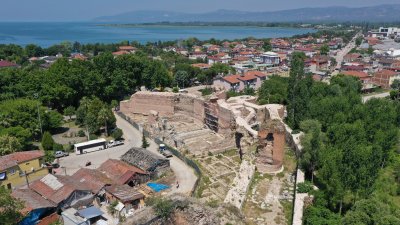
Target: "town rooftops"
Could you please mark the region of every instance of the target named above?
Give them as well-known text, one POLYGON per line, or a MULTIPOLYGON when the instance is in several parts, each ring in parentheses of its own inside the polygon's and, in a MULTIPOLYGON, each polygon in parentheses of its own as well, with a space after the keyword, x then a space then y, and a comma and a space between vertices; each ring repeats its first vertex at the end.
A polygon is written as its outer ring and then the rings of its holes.
POLYGON ((357 77, 361 79, 365 79, 369 77, 370 76, 366 73, 361 71, 343 71, 345 72, 341 72, 345 75, 357 77))
POLYGON ((87 191, 89 189, 83 185, 77 180, 69 176, 57 176, 50 174, 46 175, 46 176, 39 180, 34 181, 30 186, 32 189, 47 199, 57 204, 58 204, 67 199, 74 191, 79 190, 83 190, 87 191))
POLYGON ((44 154, 42 151, 36 150, 35 151, 31 151, 17 152, 7 155, 3 156, 0 157, 0 171, 5 170, 12 167, 17 166, 19 163, 32 160, 35 159, 40 158, 44 156, 44 154))
POLYGON ((387 78, 398 75, 398 73, 394 71, 389 70, 385 70, 386 69, 376 72, 374 76, 376 77, 380 76, 378 77, 387 77, 387 78))
POLYGON ((129 52, 128 51, 120 50, 121 51, 117 51, 112 53, 114 56, 125 55, 125 54, 129 54, 129 52))
POLYGON ((122 161, 114 159, 108 159, 107 161, 100 165, 100 166, 97 170, 112 180, 117 184, 125 184, 131 177, 137 173, 140 174, 147 174, 145 171, 122 161))
POLYGON ((125 154, 121 156, 121 160, 129 164, 137 167, 143 170, 144 171, 152 171, 154 170, 160 165, 167 163, 169 164, 169 160, 163 157, 151 152, 148 150, 141 148, 133 147, 125 153, 125 154))
POLYGON ((132 46, 119 46, 119 50, 126 51, 132 51, 136 50, 136 48, 132 46))
POLYGON ((93 193, 97 194, 104 186, 109 185, 113 183, 111 179, 101 172, 97 170, 89 169, 85 168, 81 168, 75 173, 71 176, 77 181, 79 181, 80 184, 87 189, 90 189, 93 193))
POLYGON ((278 54, 274 52, 270 51, 267 52, 265 52, 261 55, 263 56, 276 57, 278 57, 278 54))
POLYGON ((140 199, 144 198, 144 195, 138 191, 131 187, 127 185, 113 185, 105 188, 106 191, 117 198, 123 203, 140 199))
POLYGON ((257 79, 257 77, 262 78, 262 77, 266 77, 267 75, 259 71, 249 71, 241 75, 239 74, 231 75, 223 77, 220 78, 231 84, 235 84, 240 82, 241 81, 247 81, 257 79))
POLYGON ((24 202, 25 209, 24 207, 23 211, 25 212, 29 212, 36 209, 47 208, 55 207, 55 204, 42 197, 42 196, 35 192, 30 189, 17 189, 12 192, 12 196, 24 202))
POLYGON ((0 60, 0 68, 12 67, 16 67, 19 66, 15 63, 5 60, 0 60))

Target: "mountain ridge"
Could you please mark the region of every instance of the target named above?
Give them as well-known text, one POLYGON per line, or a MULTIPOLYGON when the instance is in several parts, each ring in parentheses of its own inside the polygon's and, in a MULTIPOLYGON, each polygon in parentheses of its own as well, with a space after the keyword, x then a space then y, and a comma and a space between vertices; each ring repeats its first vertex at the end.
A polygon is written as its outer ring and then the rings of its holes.
POLYGON ((236 10, 228 10, 224 9, 203 13, 190 13, 156 10, 141 10, 123 13, 112 16, 104 16, 93 19, 93 21, 100 22, 113 22, 136 23, 180 22, 267 22, 345 22, 349 21, 356 22, 368 21, 373 22, 400 22, 400 4, 382 5, 372 6, 353 8, 341 6, 320 7, 312 8, 303 8, 274 11, 266 11, 252 12, 236 10))

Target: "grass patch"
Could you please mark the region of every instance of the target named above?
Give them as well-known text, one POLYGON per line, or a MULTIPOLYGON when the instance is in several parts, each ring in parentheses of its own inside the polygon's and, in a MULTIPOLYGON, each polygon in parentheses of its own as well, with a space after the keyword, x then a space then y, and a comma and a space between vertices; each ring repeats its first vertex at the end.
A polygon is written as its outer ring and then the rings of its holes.
POLYGON ((280 202, 283 207, 283 211, 286 219, 288 221, 288 225, 289 223, 290 225, 293 218, 293 202, 291 201, 282 201, 280 202))
POLYGON ((228 157, 237 156, 238 154, 238 150, 236 149, 230 149, 232 150, 228 150, 222 153, 223 155, 228 157))

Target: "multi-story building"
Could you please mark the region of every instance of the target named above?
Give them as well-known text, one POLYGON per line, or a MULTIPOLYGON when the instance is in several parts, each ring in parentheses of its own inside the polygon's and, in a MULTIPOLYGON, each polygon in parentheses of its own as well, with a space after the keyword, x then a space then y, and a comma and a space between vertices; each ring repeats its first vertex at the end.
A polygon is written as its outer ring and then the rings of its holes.
POLYGON ((267 64, 269 66, 278 66, 280 64, 281 60, 281 59, 277 53, 273 52, 266 52, 261 55, 262 63, 267 64))
POLYGON ((38 151, 33 151, 17 152, 7 155, 0 157, 0 187, 2 186, 6 187, 10 189, 27 184, 27 182, 31 182, 41 178, 48 174, 48 169, 45 167, 41 167, 44 162, 44 152, 36 150, 38 151))

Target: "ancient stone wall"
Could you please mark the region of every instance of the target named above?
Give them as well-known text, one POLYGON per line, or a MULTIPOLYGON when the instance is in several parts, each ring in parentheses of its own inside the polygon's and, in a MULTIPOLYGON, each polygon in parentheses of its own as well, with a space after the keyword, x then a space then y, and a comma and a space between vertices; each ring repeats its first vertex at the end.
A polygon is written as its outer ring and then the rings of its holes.
POLYGON ((132 95, 130 100, 121 102, 120 109, 123 113, 127 114, 131 113, 149 115, 151 109, 152 110, 157 111, 160 116, 165 116, 172 115, 174 112, 175 98, 175 94, 171 93, 162 92, 138 92, 132 95))

